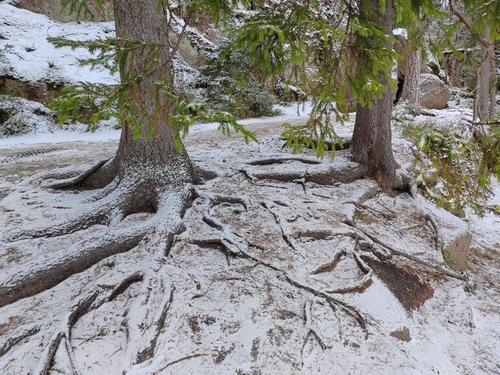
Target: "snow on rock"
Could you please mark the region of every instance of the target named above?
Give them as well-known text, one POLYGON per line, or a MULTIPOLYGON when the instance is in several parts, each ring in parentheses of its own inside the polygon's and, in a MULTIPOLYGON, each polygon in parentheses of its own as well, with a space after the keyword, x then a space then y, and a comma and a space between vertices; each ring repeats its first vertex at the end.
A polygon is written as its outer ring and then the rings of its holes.
POLYGON ((92 57, 88 50, 84 49, 57 48, 46 39, 50 37, 57 38, 62 37, 74 40, 88 40, 103 39, 114 37, 114 26, 112 22, 96 23, 92 22, 72 23, 61 23, 51 20, 46 16, 18 8, 5 2, 0 2, 0 75, 27 82, 75 83, 82 81, 112 85, 118 83, 118 77, 110 74, 108 70, 98 68, 94 69, 81 65, 81 61, 92 57))
POLYGON ((39 103, 19 98, 2 95, 0 95, 0 137, 5 136, 27 134, 35 132, 39 132, 44 133, 52 131, 57 128, 55 121, 55 113, 39 103))

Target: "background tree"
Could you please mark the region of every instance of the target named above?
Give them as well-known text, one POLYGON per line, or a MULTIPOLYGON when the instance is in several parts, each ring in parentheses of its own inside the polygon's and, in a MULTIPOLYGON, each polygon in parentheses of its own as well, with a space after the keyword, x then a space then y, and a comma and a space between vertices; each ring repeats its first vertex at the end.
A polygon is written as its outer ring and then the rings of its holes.
POLYGON ((312 116, 307 125, 301 128, 286 127, 284 135, 291 147, 298 151, 304 146, 312 147, 322 156, 329 143, 337 143, 339 139, 332 126, 331 115, 335 114, 338 121, 347 119, 349 95, 353 95, 358 103, 352 150, 354 159, 368 166, 368 174, 376 178, 384 188, 405 188, 406 183, 396 171, 397 166, 392 153, 390 124, 395 83, 391 76, 391 71, 396 59, 393 47, 394 39, 392 32, 396 24, 405 27, 413 25, 422 14, 433 12, 434 8, 431 2, 426 0, 418 1, 397 0, 393 1, 353 1, 347 2, 320 0, 304 2, 285 0, 257 14, 239 32, 239 46, 254 57, 254 64, 270 75, 283 75, 286 70, 290 76, 299 77, 307 92, 312 95, 315 104, 312 116))
POLYGON ((477 40, 481 46, 482 52, 480 63, 477 69, 476 78, 477 80, 475 98, 474 115, 478 117, 481 122, 486 123, 493 120, 496 114, 496 93, 497 89, 496 76, 496 67, 495 44, 500 39, 500 3, 497 1, 463 0, 458 4, 453 0, 449 0, 448 2, 451 13, 466 27, 477 40))
POLYGON ((422 62, 422 53, 421 44, 422 46, 423 33, 427 25, 426 19, 418 21, 408 29, 399 29, 400 35, 396 35, 395 49, 399 56, 398 65, 398 91, 397 102, 404 102, 417 113, 420 109, 420 78, 422 62))

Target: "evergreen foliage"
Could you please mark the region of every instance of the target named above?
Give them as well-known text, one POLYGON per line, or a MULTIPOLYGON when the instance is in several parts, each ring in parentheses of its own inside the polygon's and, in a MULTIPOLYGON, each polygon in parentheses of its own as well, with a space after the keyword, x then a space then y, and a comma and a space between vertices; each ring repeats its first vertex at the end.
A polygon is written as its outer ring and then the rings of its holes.
POLYGON ((242 51, 237 49, 233 49, 234 44, 229 41, 224 41, 218 49, 218 53, 213 57, 208 60, 205 68, 201 70, 201 77, 194 82, 195 88, 202 88, 206 91, 208 105, 215 110, 224 111, 232 113, 239 118, 271 116, 277 113, 273 108, 277 102, 277 98, 265 87, 265 82, 259 81, 259 74, 250 63, 247 55, 242 51))
MULTIPOLYGON (((229 134, 233 131, 242 135, 245 142, 256 141, 255 135, 237 122, 235 115, 224 111, 214 112, 207 111, 206 106, 190 103, 175 91, 173 84, 173 60, 183 36, 182 32, 176 44, 160 45, 134 39, 120 40, 114 38, 89 41, 77 41, 60 38, 49 39, 56 47, 85 48, 95 56, 81 63, 95 67, 105 67, 113 73, 120 72, 121 82, 117 85, 108 89, 103 86, 93 85, 83 82, 67 89, 51 103, 50 107, 58 112, 60 121, 91 121, 90 130, 94 129, 100 121, 114 117, 134 128, 134 135, 138 138, 143 136, 143 125, 153 124, 167 104, 164 98, 175 108, 169 122, 180 136, 187 134, 190 126, 197 122, 218 122, 220 130, 225 134, 229 134), (136 108, 129 98, 143 80, 158 72, 166 71, 166 77, 170 74, 172 79, 158 80, 155 84, 155 92, 151 93, 152 97, 158 98, 153 114, 144 114, 141 108, 136 108), (168 66, 162 66, 158 64, 160 52, 169 54, 168 66), (138 55, 143 57, 140 72, 132 68, 138 55)), ((238 2, 234 0, 203 0, 185 2, 184 9, 192 8, 198 10, 210 11, 217 21, 227 16, 231 10, 238 2)), ((179 22, 173 14, 170 0, 160 0, 158 11, 165 12, 169 22, 179 22)), ((68 0, 67 5, 72 10, 80 13, 90 11, 84 0, 68 0)), ((154 130, 151 126, 145 136, 153 136, 154 130)), ((171 24, 164 27, 172 28, 171 24)), ((179 138, 179 148, 181 143, 179 138)))
MULTIPOLYGON (((384 80, 389 80, 393 86, 397 85, 389 74, 398 56, 392 48, 387 48, 387 42, 392 43, 394 37, 385 33, 380 26, 362 17, 356 1, 347 2, 311 0, 306 2, 295 0, 286 0, 271 5, 252 16, 243 26, 234 31, 237 47, 245 51, 249 55, 251 63, 267 76, 285 76, 287 80, 298 82, 314 100, 314 111, 306 126, 299 128, 286 127, 283 134, 294 151, 300 151, 302 147, 313 147, 319 156, 323 157, 326 143, 335 143, 339 140, 333 127, 332 115, 339 122, 347 119, 350 97, 354 97, 363 106, 368 107, 385 94, 384 80)), ((396 0, 395 5, 397 26, 408 27, 419 21, 421 14, 439 14, 430 0, 396 0)), ((372 4, 384 12, 386 4, 382 0, 372 4)))
MULTIPOLYGON (((496 127, 487 135, 479 141, 473 138, 465 139, 446 132, 407 126, 404 132, 416 144, 415 164, 417 171, 416 181, 418 185, 427 196, 435 201, 437 205, 457 215, 462 216, 466 207, 479 214, 483 214, 487 208, 487 201, 493 195, 490 189, 493 175, 500 180, 500 128, 496 127)), ((493 209, 499 211, 498 207, 493 209)))

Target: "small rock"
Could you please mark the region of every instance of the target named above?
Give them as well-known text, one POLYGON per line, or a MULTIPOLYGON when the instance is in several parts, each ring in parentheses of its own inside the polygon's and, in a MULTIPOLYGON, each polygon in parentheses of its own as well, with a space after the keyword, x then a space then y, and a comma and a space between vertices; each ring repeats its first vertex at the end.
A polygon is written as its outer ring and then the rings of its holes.
POLYGON ((450 93, 447 87, 436 75, 424 73, 420 75, 420 102, 423 107, 429 109, 445 109, 448 105, 448 101, 450 97, 450 93))
POLYGON ((390 337, 391 336, 398 339, 402 341, 408 342, 411 340, 411 336, 410 331, 408 327, 401 327, 403 328, 394 331, 390 333, 390 337))

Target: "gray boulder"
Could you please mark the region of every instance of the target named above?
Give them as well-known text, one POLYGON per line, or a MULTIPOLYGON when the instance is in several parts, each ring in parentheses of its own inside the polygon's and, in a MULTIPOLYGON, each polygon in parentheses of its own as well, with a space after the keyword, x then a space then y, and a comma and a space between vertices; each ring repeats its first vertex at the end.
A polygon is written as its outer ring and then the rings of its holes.
POLYGON ((436 75, 424 73, 420 75, 420 102, 422 107, 429 109, 442 109, 447 108, 450 95, 449 89, 447 87, 436 75))

